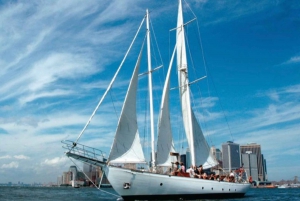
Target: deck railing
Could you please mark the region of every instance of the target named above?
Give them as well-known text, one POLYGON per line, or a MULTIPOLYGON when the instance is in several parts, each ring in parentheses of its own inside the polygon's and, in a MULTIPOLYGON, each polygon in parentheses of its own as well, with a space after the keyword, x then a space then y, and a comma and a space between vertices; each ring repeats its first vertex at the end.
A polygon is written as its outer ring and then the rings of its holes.
POLYGON ((82 144, 76 143, 72 141, 66 140, 60 142, 64 143, 62 147, 67 150, 68 150, 67 152, 82 156, 104 162, 106 162, 107 158, 106 160, 105 152, 101 151, 101 150, 90 147, 82 144))

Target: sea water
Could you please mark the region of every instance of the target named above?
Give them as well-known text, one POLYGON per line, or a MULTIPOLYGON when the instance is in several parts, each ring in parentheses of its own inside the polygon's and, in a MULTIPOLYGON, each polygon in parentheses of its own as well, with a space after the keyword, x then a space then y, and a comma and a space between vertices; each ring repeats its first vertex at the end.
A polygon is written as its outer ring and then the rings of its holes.
MULTIPOLYGON (((0 201, 53 201, 94 201, 117 200, 116 192, 111 188, 104 188, 101 190, 94 188, 85 187, 83 188, 61 187, 8 187, 0 186, 0 201)), ((245 197, 237 199, 222 199, 225 201, 276 201, 295 201, 300 200, 300 188, 287 188, 285 189, 250 189, 245 196, 245 197)))

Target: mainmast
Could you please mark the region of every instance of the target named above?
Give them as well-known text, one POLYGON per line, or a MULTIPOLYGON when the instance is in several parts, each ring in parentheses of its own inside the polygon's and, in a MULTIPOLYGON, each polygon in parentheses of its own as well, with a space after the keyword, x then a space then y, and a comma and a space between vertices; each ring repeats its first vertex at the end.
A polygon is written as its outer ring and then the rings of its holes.
POLYGON ((151 139, 152 163, 152 171, 154 172, 156 171, 155 162, 155 151, 154 127, 154 121, 153 108, 153 104, 152 85, 152 75, 151 58, 150 39, 149 17, 149 13, 147 8, 146 13, 146 19, 147 37, 147 47, 148 65, 148 83, 149 93, 150 111, 150 123, 151 139))
POLYGON ((177 35, 176 39, 177 47, 177 61, 179 88, 180 97, 183 119, 184 127, 188 142, 191 153, 191 161, 192 165, 197 165, 196 162, 195 153, 193 127, 192 115, 190 99, 190 91, 188 75, 187 61, 186 52, 185 37, 183 17, 182 10, 182 4, 181 0, 179 0, 178 14, 177 25, 177 35))

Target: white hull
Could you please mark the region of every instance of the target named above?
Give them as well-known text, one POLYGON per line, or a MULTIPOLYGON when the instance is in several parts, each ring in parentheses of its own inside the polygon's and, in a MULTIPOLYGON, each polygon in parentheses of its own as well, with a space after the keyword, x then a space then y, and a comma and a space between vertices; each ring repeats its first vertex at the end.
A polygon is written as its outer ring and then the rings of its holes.
POLYGON ((250 187, 250 183, 235 183, 223 182, 193 178, 174 176, 155 174, 145 172, 141 172, 117 167, 107 166, 105 172, 109 181, 114 189, 124 200, 147 199, 147 200, 154 199, 190 199, 213 198, 243 197, 244 195, 250 187), (130 184, 130 188, 123 188, 126 183, 130 184))

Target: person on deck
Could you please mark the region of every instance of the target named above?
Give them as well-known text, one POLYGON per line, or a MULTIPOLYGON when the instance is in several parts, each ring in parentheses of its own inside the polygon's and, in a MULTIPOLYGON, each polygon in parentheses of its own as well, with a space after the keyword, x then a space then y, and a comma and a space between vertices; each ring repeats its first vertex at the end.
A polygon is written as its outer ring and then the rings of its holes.
POLYGON ((173 172, 172 170, 171 175, 176 175, 177 173, 177 171, 178 173, 180 169, 179 162, 176 162, 174 163, 175 167, 173 167, 173 172))
POLYGON ((231 170, 229 177, 229 182, 235 182, 235 175, 233 171, 231 170))
POLYGON ((199 170, 195 167, 197 166, 193 166, 194 172, 194 177, 201 178, 200 175, 199 170))
POLYGON ((203 166, 201 165, 200 164, 198 170, 200 175, 204 174, 203 166))
POLYGON ((186 173, 189 173, 190 177, 193 178, 194 178, 195 174, 194 171, 193 166, 190 166, 190 168, 186 170, 186 173))
POLYGON ((183 162, 181 162, 180 165, 180 172, 185 173, 185 167, 183 162))

